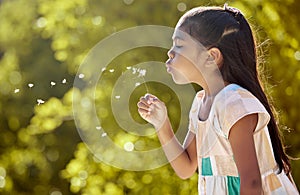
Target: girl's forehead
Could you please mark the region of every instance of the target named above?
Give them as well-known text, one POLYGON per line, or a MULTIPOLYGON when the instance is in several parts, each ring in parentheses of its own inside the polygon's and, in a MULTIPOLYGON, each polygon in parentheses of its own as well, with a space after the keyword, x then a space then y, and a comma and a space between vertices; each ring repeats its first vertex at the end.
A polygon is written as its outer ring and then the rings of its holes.
POLYGON ((184 40, 182 41, 187 42, 195 44, 199 44, 200 43, 196 40, 190 35, 184 31, 179 28, 175 28, 172 38, 173 40, 177 39, 184 40))
POLYGON ((178 39, 182 40, 186 42, 194 42, 194 44, 196 44, 200 43, 189 34, 181 29, 176 27, 173 34, 172 38, 173 40, 178 39))
POLYGON ((181 29, 176 27, 173 34, 172 39, 175 40, 177 39, 182 40, 187 43, 188 43, 188 45, 192 47, 196 47, 202 51, 207 49, 199 42, 199 41, 194 38, 189 34, 181 29))
POLYGON ((173 40, 176 39, 180 39, 184 40, 188 39, 189 35, 185 32, 178 28, 175 28, 172 38, 173 40))

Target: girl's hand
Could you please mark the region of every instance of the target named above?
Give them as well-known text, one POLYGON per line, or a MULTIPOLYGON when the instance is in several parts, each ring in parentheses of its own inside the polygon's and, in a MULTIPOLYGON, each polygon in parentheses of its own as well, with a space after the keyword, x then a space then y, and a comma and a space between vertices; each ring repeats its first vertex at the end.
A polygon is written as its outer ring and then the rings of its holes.
POLYGON ((138 109, 138 111, 141 117, 145 120, 150 123, 154 126, 156 130, 159 130, 167 119, 167 110, 165 104, 156 97, 155 96, 150 94, 146 94, 145 96, 141 97, 139 102, 137 103, 138 109))

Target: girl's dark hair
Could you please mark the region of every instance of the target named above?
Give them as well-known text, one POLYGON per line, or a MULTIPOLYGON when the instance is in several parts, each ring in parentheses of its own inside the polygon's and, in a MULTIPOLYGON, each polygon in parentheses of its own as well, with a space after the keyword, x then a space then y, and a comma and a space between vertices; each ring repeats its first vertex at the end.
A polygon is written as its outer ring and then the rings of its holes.
POLYGON ((225 4, 224 8, 218 7, 201 7, 195 8, 187 12, 178 22, 177 27, 189 34, 201 43, 204 47, 209 48, 215 47, 219 49, 223 56, 223 65, 219 68, 223 78, 226 82, 235 83, 248 90, 260 100, 270 115, 270 120, 268 124, 268 128, 274 153, 275 159, 279 167, 279 173, 283 170, 288 176, 291 168, 289 159, 284 150, 281 139, 281 135, 274 115, 275 111, 267 98, 260 81, 258 73, 256 46, 252 31, 249 24, 241 12, 238 9, 226 6, 225 4))

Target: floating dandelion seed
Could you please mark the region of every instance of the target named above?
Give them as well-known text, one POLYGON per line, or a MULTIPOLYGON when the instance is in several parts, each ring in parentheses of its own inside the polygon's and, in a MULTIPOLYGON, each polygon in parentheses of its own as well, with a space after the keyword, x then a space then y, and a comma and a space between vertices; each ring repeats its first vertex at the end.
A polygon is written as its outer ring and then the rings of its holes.
POLYGON ((132 68, 132 74, 136 74, 138 69, 136 68, 132 68))
POLYGON ((125 68, 127 69, 128 70, 129 70, 133 67, 129 66, 125 68))
POLYGON ((118 95, 114 97, 117 99, 120 99, 120 95, 118 95))
POLYGON ((67 82, 66 78, 65 80, 64 78, 62 81, 63 84, 66 84, 67 82))
POLYGON ((97 131, 98 130, 101 130, 101 126, 96 126, 97 131))
POLYGON ((134 144, 131 142, 126 142, 123 147, 124 147, 125 150, 129 152, 133 151, 134 149, 134 144))
POLYGON ((139 86, 141 83, 137 82, 135 83, 135 87, 139 86))
MULTIPOLYGON (((142 69, 138 68, 136 71, 139 73, 138 77, 142 77, 144 82, 142 83, 145 83, 146 91, 148 94, 149 92, 149 90, 146 82, 144 77, 145 77, 147 71, 145 70, 147 69, 142 69)), ((135 85, 136 87, 140 85, 140 83, 136 83, 135 85)))
POLYGON ((79 78, 81 79, 85 77, 85 75, 81 73, 80 75, 79 73, 79 78))
POLYGON ((45 103, 45 101, 41 99, 37 99, 38 106, 39 105, 45 103))
POLYGON ((115 70, 114 69, 110 69, 109 72, 113 73, 115 70))
POLYGON ((50 82, 51 87, 55 86, 57 84, 53 81, 50 82))
POLYGON ((105 132, 103 133, 102 133, 101 137, 103 137, 107 136, 107 133, 105 132))
POLYGON ((102 72, 106 70, 106 67, 105 67, 101 69, 102 72))
POLYGON ((138 77, 144 77, 146 74, 146 70, 145 69, 141 69, 140 68, 138 77))
POLYGON ((28 86, 30 88, 34 87, 34 84, 33 83, 29 83, 28 86))
POLYGON ((16 93, 20 92, 20 88, 19 90, 18 88, 14 90, 14 93, 16 93))

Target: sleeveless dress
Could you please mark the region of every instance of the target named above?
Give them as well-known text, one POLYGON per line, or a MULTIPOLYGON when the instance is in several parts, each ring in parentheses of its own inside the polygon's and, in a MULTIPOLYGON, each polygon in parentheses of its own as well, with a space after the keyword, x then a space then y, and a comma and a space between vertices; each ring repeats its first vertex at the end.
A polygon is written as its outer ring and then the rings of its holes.
POLYGON ((270 119, 269 114, 259 100, 247 90, 235 84, 230 84, 225 87, 216 95, 207 120, 203 121, 199 121, 198 113, 201 108, 202 100, 205 94, 203 90, 196 94, 190 112, 189 134, 191 132, 195 134, 196 138, 199 176, 198 181, 198 190, 199 194, 216 195, 232 195, 239 194, 240 184, 240 180, 237 168, 234 159, 230 143, 228 137, 231 127, 240 119, 249 114, 258 113, 258 121, 257 126, 254 132, 254 139, 259 166, 262 179, 262 183, 264 194, 273 195, 297 195, 299 193, 294 184, 288 179, 283 170, 279 175, 277 164, 275 160, 267 125, 270 119))

